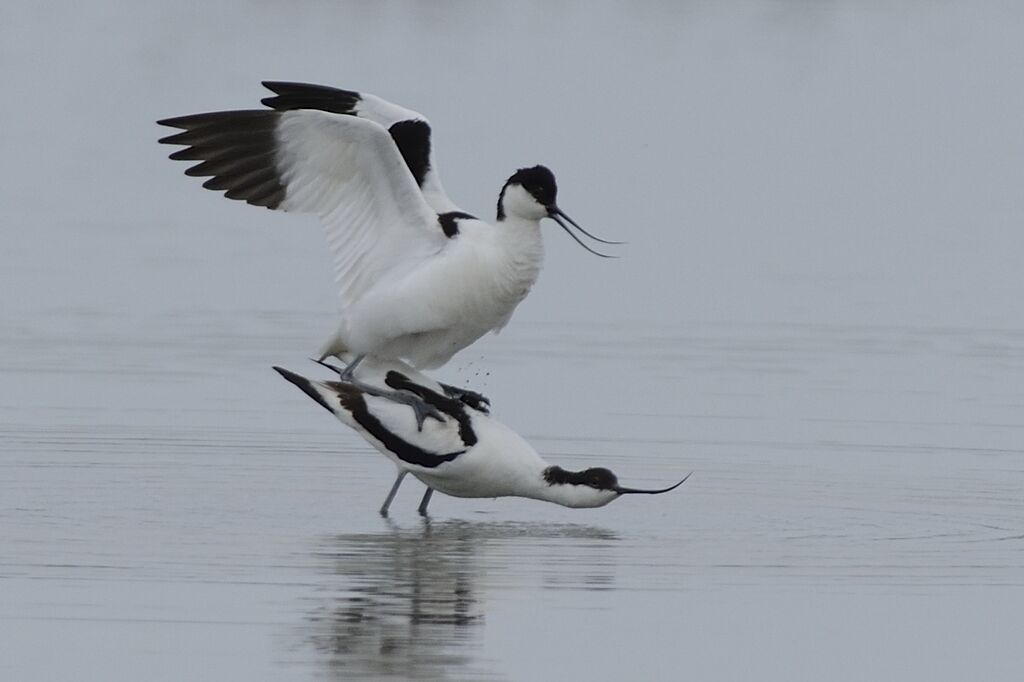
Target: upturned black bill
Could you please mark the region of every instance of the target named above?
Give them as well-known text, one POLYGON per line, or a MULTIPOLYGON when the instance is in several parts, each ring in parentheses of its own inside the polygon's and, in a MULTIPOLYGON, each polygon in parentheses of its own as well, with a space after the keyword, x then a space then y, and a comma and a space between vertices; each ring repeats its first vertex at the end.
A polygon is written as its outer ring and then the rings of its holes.
POLYGON ((651 490, 620 487, 615 487, 615 492, 622 494, 662 494, 673 490, 683 484, 692 474, 692 471, 678 483, 663 489, 655 489, 651 490))
POLYGON ((560 225, 577 243, 590 252, 598 256, 606 258, 615 258, 616 256, 605 254, 597 251, 587 245, 570 229, 569 225, 575 228, 584 235, 595 241, 606 244, 615 245, 623 244, 626 242, 609 241, 595 236, 585 230, 560 209, 556 206, 551 206, 548 210, 548 215, 560 225))

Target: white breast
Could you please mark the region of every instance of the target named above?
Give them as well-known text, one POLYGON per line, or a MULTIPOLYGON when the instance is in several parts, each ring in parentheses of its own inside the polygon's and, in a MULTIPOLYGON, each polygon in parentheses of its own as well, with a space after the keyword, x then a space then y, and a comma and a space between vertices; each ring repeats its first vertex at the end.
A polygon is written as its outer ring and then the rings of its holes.
POLYGON ((351 308, 343 321, 343 333, 351 350, 407 359, 419 368, 440 367, 456 353, 492 330, 502 328, 536 280, 543 260, 543 247, 538 223, 488 225, 479 221, 460 221, 460 233, 441 253, 395 282, 381 282, 356 305, 351 308))

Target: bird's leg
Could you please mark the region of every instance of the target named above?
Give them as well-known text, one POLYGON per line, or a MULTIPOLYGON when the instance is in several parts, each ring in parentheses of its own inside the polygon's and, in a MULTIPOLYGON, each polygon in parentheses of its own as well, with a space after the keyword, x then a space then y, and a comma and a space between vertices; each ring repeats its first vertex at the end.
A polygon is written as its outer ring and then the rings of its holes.
POLYGON ((418 430, 422 431, 423 425, 427 417, 431 417, 443 423, 445 419, 441 412, 418 396, 411 393, 400 391, 382 391, 378 389, 373 389, 374 392, 367 390, 363 385, 355 384, 368 393, 389 399, 396 402, 408 405, 413 409, 417 424, 418 430))
POLYGON ((434 491, 432 487, 427 487, 426 491, 418 507, 418 513, 422 516, 427 516, 427 507, 434 491))
POLYGON ((490 405, 490 400, 485 396, 478 392, 469 389, 461 388, 442 383, 439 383, 446 395, 463 403, 472 408, 485 413, 489 413, 490 405))
POLYGON ((353 377, 354 371, 358 365, 367 355, 363 354, 358 356, 342 370, 321 360, 313 360, 321 365, 333 370, 339 374, 338 380, 351 385, 369 395, 386 398, 396 402, 410 406, 413 410, 417 423, 418 430, 422 431, 423 424, 428 416, 443 422, 444 418, 440 411, 415 394, 398 390, 384 390, 358 380, 353 377))
POLYGON ((400 471, 392 487, 379 511, 380 515, 386 517, 388 514, 388 509, 398 490, 402 481, 407 473, 406 471, 400 471))
POLYGON ((443 393, 439 393, 427 387, 415 383, 399 372, 390 371, 385 379, 386 385, 397 390, 407 391, 416 395, 430 405, 452 416, 464 412, 463 406, 467 406, 489 415, 489 400, 479 393, 466 389, 460 389, 443 383, 439 383, 443 393))
POLYGON ((353 380, 354 376, 354 371, 367 355, 365 354, 360 354, 353 359, 339 374, 339 380, 345 382, 349 382, 353 380))

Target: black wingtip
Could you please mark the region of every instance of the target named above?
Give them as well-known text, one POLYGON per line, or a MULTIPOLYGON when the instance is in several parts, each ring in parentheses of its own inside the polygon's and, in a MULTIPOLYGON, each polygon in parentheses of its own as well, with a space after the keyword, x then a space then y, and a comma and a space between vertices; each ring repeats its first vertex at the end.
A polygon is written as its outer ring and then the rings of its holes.
POLYGON ((312 84, 295 81, 262 80, 261 83, 264 87, 273 92, 278 93, 282 90, 287 89, 310 87, 325 87, 312 84))
POLYGON ((225 192, 225 198, 243 200, 252 205, 277 209, 287 196, 283 178, 276 163, 277 143, 275 132, 281 115, 276 111, 258 110, 236 110, 203 113, 157 120, 158 125, 180 129, 180 131, 160 138, 158 143, 183 146, 169 155, 172 160, 201 161, 184 172, 189 176, 210 177, 202 186, 208 189, 225 192))
POLYGON ((282 377, 295 385, 319 404, 333 414, 336 411, 326 402, 324 398, 310 380, 293 372, 277 366, 271 367, 279 373, 282 377))
POLYGON ((305 378, 291 371, 278 366, 273 366, 271 367, 283 377, 293 383, 299 383, 299 381, 305 381, 305 378))
POLYGON ((360 93, 327 86, 297 82, 264 80, 261 84, 275 95, 261 99, 262 104, 278 111, 285 111, 301 109, 311 109, 346 115, 352 115, 354 108, 361 98, 360 93))

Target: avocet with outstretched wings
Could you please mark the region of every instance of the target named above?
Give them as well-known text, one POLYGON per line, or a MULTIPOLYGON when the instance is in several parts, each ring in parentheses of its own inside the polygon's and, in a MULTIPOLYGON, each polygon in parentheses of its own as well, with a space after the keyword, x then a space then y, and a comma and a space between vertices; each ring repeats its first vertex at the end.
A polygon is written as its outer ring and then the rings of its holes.
POLYGON ((504 327, 537 278, 544 255, 539 223, 545 216, 554 219, 579 243, 596 254, 570 228, 603 243, 571 220, 557 205, 554 175, 544 166, 520 169, 507 180, 499 194, 496 224, 488 224, 461 210, 445 195, 432 154, 430 125, 423 116, 368 94, 300 83, 265 82, 275 95, 262 101, 272 109, 214 112, 161 120, 160 124, 184 130, 159 141, 186 147, 171 154, 172 159, 201 161, 187 170, 186 175, 209 176, 203 187, 225 191, 225 196, 272 209, 316 213, 322 221, 335 262, 340 293, 341 322, 336 333, 322 349, 321 357, 351 353, 355 358, 344 379, 365 355, 406 360, 419 369, 438 367, 486 333, 504 327))

